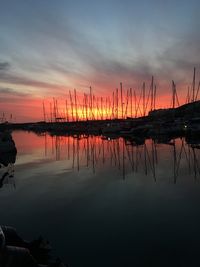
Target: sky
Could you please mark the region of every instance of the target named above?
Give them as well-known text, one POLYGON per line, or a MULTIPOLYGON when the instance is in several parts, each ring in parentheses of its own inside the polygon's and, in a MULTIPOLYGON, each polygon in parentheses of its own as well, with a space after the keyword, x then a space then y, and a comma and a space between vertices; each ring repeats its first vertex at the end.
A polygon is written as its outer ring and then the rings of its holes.
POLYGON ((184 101, 187 88, 192 83, 193 67, 197 68, 197 75, 199 79, 200 59, 200 21, 199 16, 200 0, 167 0, 163 1, 157 0, 103 0, 99 1, 77 0, 0 0, 0 117, 4 115, 9 121, 10 113, 17 122, 26 121, 36 121, 42 119, 42 101, 48 104, 53 97, 61 101, 68 97, 69 90, 76 90, 80 93, 89 93, 89 87, 92 86, 94 94, 101 96, 112 94, 112 91, 119 87, 121 81, 124 88, 135 88, 137 95, 141 89, 141 85, 143 81, 150 85, 151 75, 155 77, 159 99, 157 107, 165 107, 169 104, 171 96, 171 80, 175 81, 179 97, 184 101))

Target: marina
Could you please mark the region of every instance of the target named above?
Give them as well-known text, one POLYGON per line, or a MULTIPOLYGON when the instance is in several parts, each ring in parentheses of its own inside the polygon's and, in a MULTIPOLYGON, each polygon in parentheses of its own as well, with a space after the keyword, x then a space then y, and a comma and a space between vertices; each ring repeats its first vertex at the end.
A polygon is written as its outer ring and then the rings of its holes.
POLYGON ((200 267, 199 247, 200 237, 200 55, 199 45, 200 41, 199 19, 200 0, 172 0, 162 1, 154 0, 125 0, 77 1, 1 0, 0 17, 0 220, 0 267, 200 267))
MULTIPOLYGON (((27 263, 33 267, 46 266, 109 266, 147 266, 147 262, 151 262, 152 266, 175 266, 179 263, 183 266, 196 266, 200 261, 196 256, 198 239, 197 225, 200 220, 200 215, 191 195, 198 200, 199 196, 200 162, 200 101, 198 97, 199 87, 195 90, 195 70, 194 68, 193 89, 188 95, 193 95, 192 99, 188 98, 186 104, 180 105, 178 100, 175 83, 172 81, 172 108, 156 109, 156 88, 152 79, 148 99, 145 98, 145 83, 138 104, 135 96, 135 116, 128 117, 133 114, 132 90, 127 91, 126 108, 124 105, 122 83, 120 85, 121 109, 118 108, 119 100, 113 93, 113 107, 107 98, 105 107, 102 98, 100 110, 91 89, 89 99, 84 95, 86 104, 81 112, 78 108, 76 91, 74 91, 74 102, 70 91, 71 104, 64 117, 60 115, 57 102, 54 98, 49 118, 43 101, 44 120, 33 123, 16 123, 4 121, 0 124, 0 193, 1 225, 13 225, 30 240, 35 240, 36 230, 40 232, 54 245, 51 257, 39 248, 43 238, 36 239, 37 246, 33 247, 28 243, 17 237, 17 243, 11 239, 3 248, 2 264, 6 264, 8 258, 13 259, 9 266, 13 267, 17 264, 26 267, 27 263), (196 218, 195 225, 185 218, 189 213, 196 218), (174 232, 174 220, 179 225, 184 221, 178 232, 174 232), (191 234, 190 229, 193 225, 197 232, 191 234), (171 238, 176 240, 174 246, 171 245, 171 238), (7 214, 7 205, 13 207, 7 214), (138 105, 143 98, 142 108, 138 105), (184 231, 185 237, 178 238, 184 231), (19 215, 14 219, 15 211, 19 215), (146 108, 150 100, 150 108, 146 108), (36 229, 31 228, 34 223, 36 229), (123 242, 123 247, 118 250, 123 242), (183 209, 183 205, 189 208, 183 209), (167 259, 163 264, 163 258, 167 259), (55 260, 51 260, 52 255, 55 260)), ((17 232, 8 227, 15 237, 17 232)))

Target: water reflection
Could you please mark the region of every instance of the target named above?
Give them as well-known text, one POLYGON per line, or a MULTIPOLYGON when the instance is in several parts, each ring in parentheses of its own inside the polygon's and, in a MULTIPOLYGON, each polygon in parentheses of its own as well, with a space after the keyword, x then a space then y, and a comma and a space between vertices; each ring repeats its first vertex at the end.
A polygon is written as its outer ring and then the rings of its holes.
POLYGON ((152 177, 155 182, 161 178, 161 169, 168 172, 170 182, 175 184, 182 173, 194 178, 195 181, 200 177, 200 150, 198 144, 188 144, 184 138, 174 139, 172 140, 168 139, 164 141, 160 139, 154 140, 146 140, 139 138, 132 138, 126 139, 109 137, 80 135, 68 136, 54 136, 44 135, 45 149, 45 154, 46 158, 50 153, 56 161, 65 160, 71 164, 71 169, 79 171, 81 168, 88 167, 95 173, 97 169, 107 166, 110 168, 116 169, 121 173, 121 177, 125 179, 127 174, 133 173, 133 175, 139 172, 147 176, 152 177))
POLYGON ((15 167, 15 177, 18 189, 13 191, 2 190, 0 196, 1 223, 15 226, 25 236, 29 239, 33 239, 37 233, 42 233, 55 246, 57 254, 72 267, 87 266, 164 266, 163 260, 166 266, 199 266, 199 247, 200 233, 199 229, 200 219, 199 205, 200 201, 199 188, 200 168, 200 149, 198 149, 198 142, 192 142, 192 140, 178 139, 171 140, 160 138, 156 140, 142 140, 142 138, 134 138, 118 139, 113 136, 88 136, 84 135, 66 136, 51 136, 47 134, 38 136, 33 133, 21 132, 14 132, 13 135, 18 151, 15 167))

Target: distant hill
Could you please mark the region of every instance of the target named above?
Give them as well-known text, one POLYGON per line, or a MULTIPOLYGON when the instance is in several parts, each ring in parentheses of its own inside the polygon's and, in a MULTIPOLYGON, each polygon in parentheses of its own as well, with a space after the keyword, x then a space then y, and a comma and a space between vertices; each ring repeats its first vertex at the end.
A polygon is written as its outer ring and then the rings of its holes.
POLYGON ((196 117, 200 117, 200 101, 196 101, 191 103, 185 104, 176 108, 162 109, 154 110, 149 112, 149 116, 153 118, 157 117, 160 118, 169 118, 176 117, 188 119, 196 117))

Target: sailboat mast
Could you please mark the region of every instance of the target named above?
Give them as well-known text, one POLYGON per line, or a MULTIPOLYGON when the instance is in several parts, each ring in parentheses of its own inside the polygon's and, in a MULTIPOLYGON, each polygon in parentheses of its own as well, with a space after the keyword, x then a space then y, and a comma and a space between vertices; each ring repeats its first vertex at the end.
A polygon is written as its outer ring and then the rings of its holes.
POLYGON ((44 122, 46 122, 46 118, 45 105, 43 100, 43 110, 44 122))
POLYGON ((123 120, 123 92, 122 83, 121 81, 120 86, 121 100, 121 117, 123 120))
POLYGON ((145 82, 143 82, 143 90, 142 88, 143 94, 143 115, 144 117, 146 112, 145 107, 145 82))
POLYGON ((196 68, 194 68, 193 77, 192 90, 192 102, 196 101, 195 100, 195 87, 196 73, 196 68))

